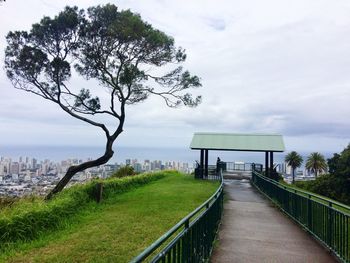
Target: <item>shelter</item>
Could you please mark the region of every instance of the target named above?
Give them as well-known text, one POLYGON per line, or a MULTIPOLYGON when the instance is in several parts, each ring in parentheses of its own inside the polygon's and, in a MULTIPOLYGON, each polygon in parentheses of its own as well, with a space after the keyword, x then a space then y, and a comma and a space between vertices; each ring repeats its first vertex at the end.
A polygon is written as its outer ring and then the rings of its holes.
POLYGON ((265 170, 268 171, 273 167, 273 152, 284 152, 285 148, 282 135, 272 134, 248 134, 226 133, 215 133, 201 132, 199 133, 194 133, 190 147, 193 150, 200 150, 200 164, 202 176, 208 176, 208 154, 209 150, 238 151, 265 152, 265 170))

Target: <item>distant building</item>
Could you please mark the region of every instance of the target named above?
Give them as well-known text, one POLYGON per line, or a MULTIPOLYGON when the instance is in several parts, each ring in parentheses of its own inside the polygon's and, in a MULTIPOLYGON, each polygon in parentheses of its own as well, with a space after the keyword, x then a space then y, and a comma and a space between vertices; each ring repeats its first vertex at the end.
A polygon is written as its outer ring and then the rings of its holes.
POLYGON ((11 162, 10 170, 10 174, 19 174, 20 169, 19 167, 19 163, 17 162, 13 162, 12 164, 11 162))

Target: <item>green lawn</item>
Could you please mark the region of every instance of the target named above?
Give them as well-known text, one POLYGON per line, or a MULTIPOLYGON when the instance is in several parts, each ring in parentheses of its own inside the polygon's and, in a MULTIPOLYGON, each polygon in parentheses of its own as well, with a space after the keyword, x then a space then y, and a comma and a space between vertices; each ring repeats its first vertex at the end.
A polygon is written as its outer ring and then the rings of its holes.
POLYGON ((0 256, 0 262, 127 262, 137 255, 180 220, 214 193, 218 186, 218 183, 196 180, 182 174, 173 174, 143 186, 107 199, 100 205, 92 204, 77 216, 71 224, 67 225, 64 230, 54 232, 32 242, 22 244, 0 256))

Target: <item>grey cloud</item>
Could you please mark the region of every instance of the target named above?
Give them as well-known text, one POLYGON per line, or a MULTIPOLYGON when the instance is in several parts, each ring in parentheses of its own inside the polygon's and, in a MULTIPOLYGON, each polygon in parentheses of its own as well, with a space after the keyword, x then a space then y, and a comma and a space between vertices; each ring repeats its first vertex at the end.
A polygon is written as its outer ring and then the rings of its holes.
POLYGON ((204 18, 205 21, 207 25, 214 29, 218 31, 222 31, 225 30, 226 26, 226 24, 225 20, 218 18, 206 17, 208 18, 204 18))

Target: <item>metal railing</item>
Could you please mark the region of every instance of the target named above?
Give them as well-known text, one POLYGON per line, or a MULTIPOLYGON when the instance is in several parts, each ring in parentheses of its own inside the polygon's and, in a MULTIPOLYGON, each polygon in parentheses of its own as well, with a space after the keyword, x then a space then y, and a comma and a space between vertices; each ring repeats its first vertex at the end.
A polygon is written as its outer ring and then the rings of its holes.
POLYGON ((248 163, 232 162, 226 162, 226 170, 229 171, 252 171, 252 163, 248 163))
POLYGON ((268 178, 254 171, 253 171, 251 180, 253 185, 267 196, 287 214, 334 253, 342 262, 350 262, 350 207, 345 205, 310 193, 305 191, 299 190, 286 186, 268 178))
POLYGON ((216 192, 205 202, 184 218, 156 241, 130 262, 136 263, 145 261, 150 262, 208 262, 212 251, 213 245, 221 218, 223 210, 223 182, 221 170, 219 174, 220 181, 220 185, 216 192))
POLYGON ((225 163, 226 171, 247 171, 249 172, 253 170, 253 167, 255 170, 262 171, 263 167, 263 165, 262 164, 254 163, 249 163, 231 162, 223 162, 225 163))

